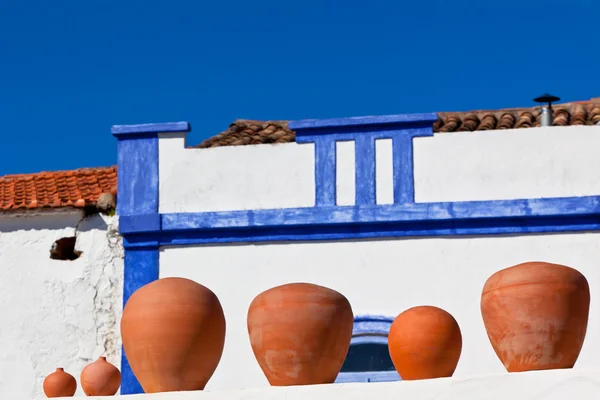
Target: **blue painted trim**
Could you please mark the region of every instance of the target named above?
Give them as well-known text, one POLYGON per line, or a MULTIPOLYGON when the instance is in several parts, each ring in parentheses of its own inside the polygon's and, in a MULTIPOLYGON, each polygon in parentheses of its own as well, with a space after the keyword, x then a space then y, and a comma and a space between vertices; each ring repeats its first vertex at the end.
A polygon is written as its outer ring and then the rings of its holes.
POLYGON ((332 206, 336 205, 336 141, 329 139, 315 142, 315 204, 318 206, 332 206))
POLYGON ((144 137, 136 140, 118 140, 118 180, 117 184, 118 194, 117 214, 121 216, 158 213, 158 137, 144 137))
POLYGON ((119 216, 119 230, 122 235, 146 233, 153 233, 161 231, 161 216, 157 213, 150 213, 152 214, 130 215, 119 216))
MULTIPOLYGON (((132 294, 141 287, 158 279, 159 277, 159 263, 158 244, 156 241, 151 248, 131 249, 126 249, 125 253, 124 268, 124 282, 123 305, 124 307, 132 294)), ((132 371, 127 360, 124 349, 122 349, 121 372, 122 376, 121 391, 121 395, 144 393, 142 388, 132 371)))
MULTIPOLYGON (((527 223, 546 216, 552 219, 583 217, 583 221, 579 219, 573 219, 573 225, 595 225, 600 223, 600 196, 582 197, 458 202, 434 203, 418 203, 398 205, 352 206, 322 207, 193 213, 162 214, 162 232, 190 231, 195 230, 216 230, 250 228, 257 228, 256 234, 261 235, 259 229, 278 228, 307 227, 311 232, 336 229, 341 225, 356 227, 359 223, 363 228, 371 225, 372 229, 383 232, 388 231, 393 223, 420 223, 449 222, 445 225, 435 225, 433 230, 464 226, 466 221, 481 221, 479 229, 487 229, 495 226, 488 220, 496 220, 500 227, 509 226, 514 227, 516 231, 528 232, 527 223)), ((422 225, 427 230, 432 230, 430 226, 422 225)), ((359 233, 364 229, 354 229, 359 233)))
POLYGON ((375 163, 375 141, 372 137, 366 136, 358 136, 355 141, 355 188, 355 204, 359 206, 364 205, 376 205, 376 186, 375 163))
POLYGON ((397 135, 392 139, 392 143, 394 158, 393 156, 394 200, 394 204, 403 204, 414 203, 414 162, 412 136, 404 135, 397 135))
POLYGON ((353 338, 368 335, 383 335, 387 337, 390 327, 394 320, 394 318, 376 315, 360 315, 355 317, 354 321, 353 338))
POLYGON ((117 137, 128 135, 151 134, 166 133, 187 132, 191 131, 191 126, 189 122, 173 122, 171 123, 154 123, 148 124, 126 125, 114 125, 111 129, 112 134, 117 137))
POLYGON ((404 127, 394 130, 389 130, 388 127, 384 127, 387 129, 374 131, 365 129, 354 129, 337 133, 317 134, 308 133, 301 136, 296 136, 296 143, 311 143, 331 139, 335 141, 354 141, 357 137, 364 136, 370 137, 376 140, 381 139, 390 139, 400 135, 414 137, 424 137, 433 136, 433 128, 428 126, 419 128, 409 127, 404 127))
POLYGON ((332 190, 336 185, 335 167, 335 141, 355 141, 355 205, 376 205, 375 140, 393 138, 394 192, 394 203, 404 204, 414 202, 412 137, 433 136, 433 124, 437 119, 437 114, 409 114, 407 115, 395 115, 322 120, 291 121, 289 127, 296 131, 296 143, 315 143, 315 176, 316 206, 320 206, 338 204, 330 198, 336 194, 332 190))
POLYGON ((424 113, 420 114, 407 114, 357 117, 330 119, 311 119, 295 121, 290 121, 287 126, 298 134, 300 130, 308 130, 326 128, 341 128, 362 126, 361 127, 376 125, 403 125, 416 123, 429 124, 431 125, 437 121, 438 117, 436 113, 424 113))
MULTIPOLYGON (((161 218, 158 212, 159 202, 159 157, 158 134, 163 133, 186 132, 191 129, 188 122, 178 122, 174 123, 113 126, 112 133, 118 140, 118 201, 117 212, 119 216, 120 230, 124 237, 125 259, 123 306, 134 292, 141 287, 159 278, 159 246, 158 235, 152 233, 161 231, 161 218), (143 235, 143 240, 138 236, 143 235), (135 245, 129 245, 132 241, 135 245)), ((141 386, 131 370, 124 351, 123 351, 121 367, 122 379, 121 394, 130 394, 143 393, 141 386)))

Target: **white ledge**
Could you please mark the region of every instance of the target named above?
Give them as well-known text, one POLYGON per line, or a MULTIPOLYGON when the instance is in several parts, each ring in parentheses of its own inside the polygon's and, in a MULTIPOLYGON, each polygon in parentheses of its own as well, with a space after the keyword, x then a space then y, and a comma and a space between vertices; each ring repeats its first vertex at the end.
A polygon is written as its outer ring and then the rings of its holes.
MULTIPOLYGON (((127 400, 305 400, 335 399, 352 400, 455 400, 479 399, 494 400, 598 400, 600 392, 600 371, 585 371, 568 369, 564 370, 540 371, 520 373, 477 376, 468 378, 449 378, 429 380, 382 383, 357 383, 288 387, 275 387, 232 390, 160 393, 124 396, 127 400)), ((105 400, 107 397, 89 397, 89 399, 105 400)))

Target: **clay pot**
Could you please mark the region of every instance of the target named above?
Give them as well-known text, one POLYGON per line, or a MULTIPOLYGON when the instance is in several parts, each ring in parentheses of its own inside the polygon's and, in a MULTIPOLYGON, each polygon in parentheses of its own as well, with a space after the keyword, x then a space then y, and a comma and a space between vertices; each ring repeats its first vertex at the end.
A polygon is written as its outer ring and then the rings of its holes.
POLYGON ((67 397, 73 397, 77 388, 77 384, 75 378, 64 370, 63 368, 57 368, 56 371, 46 377, 43 383, 43 389, 45 394, 48 398, 67 397))
POLYGON ((527 262, 497 272, 488 279, 483 289, 481 300, 481 311, 488 336, 495 352, 509 372, 566 368, 572 368, 577 359, 583 344, 587 327, 590 298, 588 282, 584 276, 576 270, 565 266, 543 262, 527 262))
POLYGON ((258 295, 252 302, 248 311, 247 324, 251 345, 255 356, 263 372, 272 386, 304 385, 333 383, 343 365, 351 340, 354 320, 351 305, 343 295, 331 289, 307 283, 292 283, 270 289, 258 295))
POLYGON ((213 374, 221 358, 224 345, 226 325, 222 307, 216 295, 209 289, 191 280, 180 278, 164 278, 153 282, 137 290, 129 299, 124 309, 121 324, 123 346, 131 368, 146 393, 181 391, 202 390, 213 374))
POLYGON ((112 396, 116 394, 121 384, 121 373, 114 365, 107 362, 106 357, 101 357, 96 361, 86 366, 82 371, 80 377, 80 383, 84 392, 88 396, 112 396))
POLYGON ((397 371, 403 380, 415 380, 448 377, 452 376, 457 366, 462 350, 462 337, 459 325, 452 315, 442 309, 431 306, 417 306, 409 309, 398 315, 392 324, 388 336, 388 347, 392 361, 397 371))

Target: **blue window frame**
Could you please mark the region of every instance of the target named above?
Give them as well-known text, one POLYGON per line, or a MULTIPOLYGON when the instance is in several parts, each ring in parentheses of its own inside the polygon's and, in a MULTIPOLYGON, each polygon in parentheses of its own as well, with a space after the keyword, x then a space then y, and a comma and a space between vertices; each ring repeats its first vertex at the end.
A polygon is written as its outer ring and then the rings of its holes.
POLYGON ((364 315, 365 316, 356 316, 354 322, 353 334, 349 350, 341 370, 336 379, 335 383, 363 382, 380 382, 399 381, 401 379, 395 369, 390 357, 388 349, 388 333, 394 318, 389 317, 364 315))

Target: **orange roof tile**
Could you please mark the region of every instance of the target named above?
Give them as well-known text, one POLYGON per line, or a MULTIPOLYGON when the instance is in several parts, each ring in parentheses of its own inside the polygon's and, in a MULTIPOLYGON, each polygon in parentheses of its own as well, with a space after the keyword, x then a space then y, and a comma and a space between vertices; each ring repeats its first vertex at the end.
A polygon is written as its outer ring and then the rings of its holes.
POLYGON ((95 205, 99 196, 103 193, 111 193, 116 195, 117 177, 117 167, 88 168, 69 171, 45 172, 30 174, 9 175, 0 177, 0 211, 26 210, 46 208, 73 207, 80 208, 95 205))

